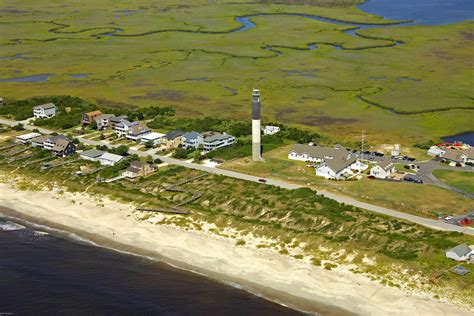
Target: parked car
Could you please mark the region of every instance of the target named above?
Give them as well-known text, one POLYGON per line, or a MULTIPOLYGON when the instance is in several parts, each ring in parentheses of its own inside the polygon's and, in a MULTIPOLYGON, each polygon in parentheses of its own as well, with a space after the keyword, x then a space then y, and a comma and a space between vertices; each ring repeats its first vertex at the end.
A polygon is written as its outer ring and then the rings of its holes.
POLYGON ((370 175, 366 178, 371 179, 376 179, 376 177, 372 175, 370 175))
POLYGON ((258 179, 258 182, 265 183, 268 181, 264 179, 258 179))

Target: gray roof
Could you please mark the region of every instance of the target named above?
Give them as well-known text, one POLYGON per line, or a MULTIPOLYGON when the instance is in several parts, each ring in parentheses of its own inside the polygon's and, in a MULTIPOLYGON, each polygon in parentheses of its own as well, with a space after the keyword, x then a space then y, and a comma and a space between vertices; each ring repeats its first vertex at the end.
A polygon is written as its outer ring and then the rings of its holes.
POLYGON ((118 162, 125 158, 124 157, 119 155, 114 154, 106 152, 99 158, 102 159, 107 160, 115 162, 118 162))
POLYGON ((58 139, 55 143, 55 144, 52 150, 55 151, 60 152, 66 149, 72 142, 67 139, 58 139))
POLYGON ((342 148, 337 149, 332 147, 314 146, 305 145, 301 144, 294 144, 291 152, 296 152, 298 155, 307 154, 308 156, 320 159, 324 159, 327 157, 334 157, 332 158, 341 157, 343 154, 346 158, 350 153, 346 149, 342 148))
POLYGON ((151 130, 149 128, 143 127, 138 126, 138 122, 137 125, 137 126, 132 127, 132 128, 129 133, 131 135, 140 135, 142 134, 151 132, 151 130))
POLYGON ((212 142, 225 140, 231 138, 235 138, 231 135, 227 134, 222 134, 218 132, 206 132, 202 134, 204 138, 205 142, 209 143, 212 142))
POLYGON ((61 134, 58 135, 47 138, 49 139, 46 140, 52 143, 55 143, 59 141, 57 140, 64 140, 69 142, 71 140, 65 136, 61 134))
POLYGON ((113 116, 109 117, 109 120, 113 122, 118 123, 125 119, 128 119, 128 116, 124 115, 120 115, 122 116, 113 116))
POLYGON ((348 156, 346 155, 338 154, 337 156, 332 159, 326 159, 325 161, 326 165, 330 168, 336 173, 338 173, 352 164, 356 161, 356 157, 352 156, 353 155, 348 156))
POLYGON ((142 169, 131 166, 129 166, 126 170, 126 171, 138 174, 139 173, 142 171, 140 170, 142 169))
POLYGON ((39 105, 34 107, 36 108, 40 108, 44 110, 50 109, 52 108, 56 108, 56 106, 52 103, 48 103, 46 104, 39 105))
POLYGON ((166 134, 164 137, 169 140, 173 140, 178 137, 182 136, 184 133, 183 131, 179 130, 175 130, 173 131, 172 131, 166 134))
POLYGON ((377 163, 382 169, 387 170, 393 167, 393 163, 389 160, 382 160, 377 163))
POLYGON ((31 140, 32 142, 37 143, 42 143, 46 140, 50 138, 49 137, 48 135, 43 135, 36 137, 31 140))
POLYGON ((465 244, 461 244, 449 250, 449 252, 453 252, 460 257, 462 257, 468 254, 472 251, 470 247, 465 244))
POLYGON ((183 135, 183 138, 187 140, 195 139, 199 137, 201 137, 203 136, 199 133, 195 131, 191 131, 193 132, 188 132, 183 135))
POLYGON ((79 155, 84 156, 91 158, 97 158, 103 155, 104 153, 105 152, 96 149, 92 149, 90 150, 84 151, 79 155))
POLYGON ((108 119, 115 116, 112 114, 102 114, 96 117, 96 121, 99 120, 108 119))

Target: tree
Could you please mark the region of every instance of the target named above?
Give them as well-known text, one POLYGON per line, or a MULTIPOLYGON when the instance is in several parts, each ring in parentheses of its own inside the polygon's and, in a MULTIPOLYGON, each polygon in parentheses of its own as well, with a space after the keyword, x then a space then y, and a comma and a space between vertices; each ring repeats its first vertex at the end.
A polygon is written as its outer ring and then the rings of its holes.
POLYGON ((104 140, 105 138, 105 136, 102 132, 99 137, 100 140, 104 140))
POLYGON ((129 148, 128 147, 124 145, 121 145, 113 149, 113 152, 118 155, 124 155, 128 152, 129 148))
POLYGON ((153 141, 148 141, 145 143, 145 147, 149 149, 149 148, 153 148, 154 144, 153 141))
POLYGON ((82 143, 80 143, 76 146, 77 150, 84 150, 86 146, 82 143))
POLYGON ((19 123, 13 127, 15 129, 13 130, 19 131, 23 131, 24 129, 22 124, 20 123, 19 123))
POLYGON ((174 152, 172 156, 175 158, 180 159, 184 159, 188 158, 188 156, 193 150, 194 149, 177 148, 174 152))
POLYGON ((97 127, 97 122, 94 120, 93 120, 90 125, 90 128, 96 130, 97 130, 98 126, 97 127))
POLYGON ((163 161, 159 158, 156 158, 154 161, 155 164, 161 164, 162 162, 163 161))
POLYGON ((145 162, 152 164, 153 163, 153 159, 151 155, 148 155, 147 157, 146 155, 145 162))

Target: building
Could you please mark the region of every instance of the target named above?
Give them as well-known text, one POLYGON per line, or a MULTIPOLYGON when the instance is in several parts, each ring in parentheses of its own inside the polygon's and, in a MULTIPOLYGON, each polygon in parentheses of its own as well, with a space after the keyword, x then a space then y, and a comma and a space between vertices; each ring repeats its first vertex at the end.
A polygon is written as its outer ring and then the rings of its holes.
POLYGON ((112 114, 102 114, 98 116, 95 119, 97 125, 97 129, 100 130, 105 129, 109 127, 109 119, 115 116, 112 114))
POLYGON ((165 135, 165 134, 154 132, 150 132, 152 133, 145 134, 140 136, 139 138, 141 143, 146 143, 150 142, 154 144, 152 145, 156 145, 161 144, 162 140, 162 139, 165 135))
POLYGON ((350 176, 355 174, 356 169, 360 169, 362 167, 357 166, 357 162, 356 157, 351 155, 347 156, 343 155, 338 155, 330 159, 328 159, 321 163, 316 169, 316 175, 323 177, 327 179, 335 179, 340 180, 345 179, 350 176))
POLYGON ((51 136, 44 140, 43 144, 43 148, 47 149, 48 150, 52 150, 58 140, 62 139, 67 141, 71 141, 65 136, 60 134, 61 135, 51 136))
POLYGON ((467 163, 474 164, 474 147, 470 147, 466 149, 461 150, 463 151, 463 158, 465 163, 467 163))
POLYGON ((89 125, 97 118, 102 115, 102 112, 100 111, 91 111, 93 112, 84 113, 81 121, 82 125, 89 125))
POLYGON ((70 156, 76 152, 76 147, 73 142, 67 139, 59 138, 61 139, 57 139, 51 151, 57 156, 62 157, 70 156))
POLYGON ((0 97, 0 106, 2 106, 6 104, 3 97, 0 97))
POLYGON ((204 138, 200 133, 193 131, 192 132, 188 132, 183 135, 183 147, 187 149, 192 148, 196 149, 201 145, 203 144, 204 138))
POLYGON ((165 147, 169 150, 179 147, 182 143, 182 141, 184 133, 180 130, 175 130, 168 133, 162 138, 162 142, 165 147))
POLYGON ((112 166, 121 161, 126 157, 106 152, 103 155, 98 158, 98 162, 99 161, 101 165, 108 166, 112 166))
POLYGON ((131 131, 133 129, 139 126, 138 122, 132 122, 126 119, 122 119, 121 122, 114 125, 114 129, 118 136, 119 137, 126 137, 131 131))
POLYGON ((279 132, 280 132, 280 127, 276 126, 273 126, 267 125, 263 130, 264 135, 273 135, 279 132))
POLYGON ((58 111, 57 107, 52 103, 46 103, 48 104, 39 105, 34 107, 33 110, 33 116, 36 118, 43 118, 41 119, 50 118, 56 116, 56 115, 58 111))
POLYGON ((336 147, 312 146, 300 144, 294 144, 292 149, 288 155, 288 159, 309 162, 316 162, 314 163, 322 162, 326 160, 331 159, 342 154, 347 156, 352 154, 351 152, 340 146, 336 147))
POLYGON ((17 142, 22 144, 26 144, 31 143, 32 140, 42 135, 34 132, 26 134, 17 136, 16 139, 17 142))
POLYGON ((141 176, 145 176, 152 173, 156 171, 156 169, 154 165, 146 163, 144 163, 140 161, 132 161, 129 167, 123 173, 123 175, 129 178, 133 179, 141 176))
POLYGON ((132 127, 125 136, 128 139, 134 141, 139 141, 141 137, 147 134, 151 133, 151 130, 145 127, 141 127, 137 125, 137 126, 132 127))
POLYGON ((454 164, 461 163, 459 164, 465 163, 466 159, 466 157, 463 151, 459 149, 454 149, 448 148, 450 149, 446 149, 445 153, 442 156, 442 158, 454 164))
POLYGON ((470 247, 465 244, 461 244, 447 251, 446 252, 446 257, 457 261, 465 261, 469 260, 471 256, 474 256, 474 252, 470 247))
POLYGON ((390 161, 386 160, 382 161, 381 161, 375 166, 370 170, 370 175, 380 179, 385 179, 395 172, 395 168, 394 164, 390 161))
POLYGON ((257 89, 253 89, 252 96, 252 157, 253 161, 262 161, 261 144, 261 112, 260 91, 257 89))
POLYGON ((117 125, 121 123, 125 120, 129 121, 128 120, 128 116, 124 115, 122 115, 117 117, 112 115, 108 119, 108 125, 107 127, 113 130, 115 130, 117 125))
POLYGON ((235 137, 226 133, 220 134, 222 133, 214 132, 206 132, 202 134, 203 140, 203 148, 204 152, 208 152, 225 147, 233 145, 236 141, 235 137))
POLYGON ((44 142, 50 137, 47 135, 44 135, 36 137, 31 140, 31 144, 33 147, 44 148, 44 142))
POLYGON ((395 144, 392 150, 391 151, 391 155, 392 157, 396 157, 400 156, 401 152, 401 148, 400 144, 395 144))
POLYGON ((431 147, 430 147, 427 153, 429 155, 435 157, 440 157, 444 155, 445 151, 445 150, 440 149, 438 146, 433 146, 431 147))
POLYGON ((95 149, 90 149, 92 150, 87 150, 80 153, 80 157, 83 159, 91 161, 99 161, 99 159, 105 152, 95 149))

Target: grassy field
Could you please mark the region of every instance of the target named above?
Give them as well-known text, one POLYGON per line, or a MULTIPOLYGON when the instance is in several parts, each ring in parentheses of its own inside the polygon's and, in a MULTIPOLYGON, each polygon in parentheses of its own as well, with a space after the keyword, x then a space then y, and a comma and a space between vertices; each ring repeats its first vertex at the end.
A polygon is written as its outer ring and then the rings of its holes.
POLYGON ((449 185, 456 187, 467 192, 474 193, 474 173, 470 172, 455 171, 445 170, 434 170, 433 175, 437 178, 449 185))
POLYGON ((470 130, 474 124, 471 79, 472 24, 468 22, 444 26, 395 27, 360 31, 361 36, 353 36, 343 32, 348 26, 314 20, 284 13, 304 13, 354 22, 387 23, 381 18, 364 13, 351 5, 355 1, 339 2, 346 5, 331 8, 330 0, 323 3, 330 6, 274 4, 269 1, 164 1, 106 1, 82 3, 79 11, 77 3, 61 3, 48 0, 27 1, 7 0, 0 25, 1 34, 0 79, 15 78, 49 73, 47 82, 0 82, 0 95, 9 98, 24 98, 32 96, 70 94, 108 104, 171 105, 178 109, 178 116, 210 115, 223 117, 248 118, 250 110, 249 93, 254 86, 262 89, 264 121, 278 120, 283 123, 306 127, 346 143, 357 142, 362 127, 367 130, 369 143, 400 143, 404 145, 470 130), (231 32, 241 26, 234 18, 248 14, 257 27, 241 32, 231 32), (403 45, 392 47, 394 39, 404 41, 403 45), (315 43, 317 50, 309 50, 308 46, 315 43), (79 79, 72 76, 78 74, 86 74, 79 79), (103 35, 112 32, 115 36, 103 35))
MULTIPOLYGON (((314 168, 307 168, 305 162, 288 160, 287 155, 292 146, 289 145, 264 153, 265 163, 254 162, 247 158, 240 159, 224 164, 222 168, 260 176, 278 178, 304 185, 309 185, 317 190, 322 189, 349 196, 374 204, 391 208, 397 210, 431 218, 435 218, 439 214, 462 214, 465 210, 474 208, 474 201, 461 195, 439 187, 402 182, 389 182, 366 179, 355 181, 337 181, 327 180, 315 176, 314 168)), ((464 184, 470 183, 464 177, 464 184)))

